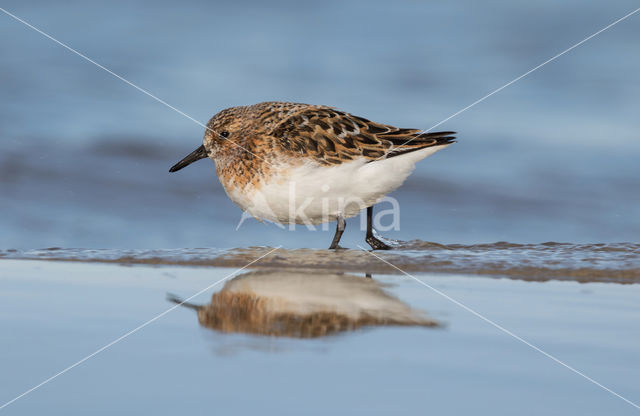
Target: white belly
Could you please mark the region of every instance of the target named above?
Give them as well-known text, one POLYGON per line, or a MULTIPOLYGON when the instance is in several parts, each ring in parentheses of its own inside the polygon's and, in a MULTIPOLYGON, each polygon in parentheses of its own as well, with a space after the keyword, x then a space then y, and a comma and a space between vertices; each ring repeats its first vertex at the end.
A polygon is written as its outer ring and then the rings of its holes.
POLYGON ((347 218, 357 215, 361 210, 378 202, 387 194, 399 187, 414 169, 416 162, 447 146, 437 146, 390 158, 367 163, 364 158, 339 165, 324 166, 312 163, 285 170, 280 174, 273 175, 258 189, 234 189, 227 191, 230 198, 244 210, 258 219, 272 221, 284 224, 294 223, 301 224, 318 224, 335 220, 339 215, 347 218))

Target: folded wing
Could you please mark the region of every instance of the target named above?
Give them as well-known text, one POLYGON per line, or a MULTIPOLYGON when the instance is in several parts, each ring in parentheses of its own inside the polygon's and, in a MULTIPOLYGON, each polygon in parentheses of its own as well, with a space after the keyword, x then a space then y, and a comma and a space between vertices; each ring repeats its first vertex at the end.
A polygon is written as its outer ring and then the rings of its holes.
POLYGON ((293 114, 278 124, 271 132, 272 137, 280 147, 293 155, 298 154, 311 157, 319 163, 327 165, 343 163, 360 158, 364 158, 371 162, 380 159, 389 158, 429 147, 446 145, 455 142, 454 132, 449 131, 425 133, 417 129, 407 129, 381 124, 328 107, 318 106, 310 106, 293 114))

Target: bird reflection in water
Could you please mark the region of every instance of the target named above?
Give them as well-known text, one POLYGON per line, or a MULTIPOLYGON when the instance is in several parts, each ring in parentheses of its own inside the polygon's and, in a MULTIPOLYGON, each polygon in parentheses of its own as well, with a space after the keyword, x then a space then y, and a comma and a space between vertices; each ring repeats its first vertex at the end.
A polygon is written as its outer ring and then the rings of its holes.
MULTIPOLYGON (((422 312, 414 309, 383 289, 381 284, 372 279, 347 274, 312 271, 253 271, 239 276, 227 282, 219 292, 213 294, 210 304, 204 305, 182 304, 196 310, 200 325, 219 331, 299 338, 315 338, 371 326, 410 326, 433 327, 438 326, 437 322, 429 318, 422 312)), ((180 299, 170 296, 169 300, 181 304, 180 299)))

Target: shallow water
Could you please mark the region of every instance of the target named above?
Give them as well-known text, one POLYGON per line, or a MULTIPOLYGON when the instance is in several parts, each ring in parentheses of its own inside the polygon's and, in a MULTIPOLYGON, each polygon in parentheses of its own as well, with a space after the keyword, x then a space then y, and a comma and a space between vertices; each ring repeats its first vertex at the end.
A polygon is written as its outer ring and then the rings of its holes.
MULTIPOLYGON (((214 330, 190 307, 179 307, 2 410, 8 415, 29 415, 41 413, 114 415, 137 412, 167 415, 181 412, 251 414, 260 413, 325 415, 330 413, 375 415, 429 413, 448 415, 471 414, 514 415, 525 411, 532 414, 630 415, 638 412, 631 406, 404 275, 374 274, 372 280, 360 275, 344 275, 349 283, 333 285, 337 275, 315 269, 297 272, 316 278, 316 289, 302 298, 295 294, 295 312, 287 305, 287 293, 299 293, 299 278, 292 279, 292 270, 270 267, 256 273, 215 267, 145 266, 124 267, 113 264, 13 260, 0 260, 0 333, 7 334, 0 341, 0 405, 175 305, 171 297, 186 299, 205 289, 188 303, 205 306, 223 292, 221 279, 228 279, 226 291, 242 290, 245 284, 281 310, 288 307, 290 321, 321 303, 351 317, 362 310, 381 318, 409 309, 437 322, 439 326, 355 326, 333 335, 305 339, 257 335, 224 327, 214 330), (335 297, 323 295, 335 290, 335 297)), ((640 341, 640 285, 563 282, 529 282, 458 275, 418 273, 417 278, 469 307, 636 403, 640 398, 637 376, 640 368, 637 346, 640 341)))
POLYGON ((372 273, 433 272, 474 274, 506 277, 517 279, 543 281, 551 279, 593 282, 640 283, 640 244, 630 243, 590 244, 547 243, 539 244, 517 244, 502 242, 491 244, 462 245, 458 244, 445 245, 431 242, 413 241, 401 243, 395 250, 370 252, 363 250, 337 250, 292 249, 265 247, 243 248, 225 250, 208 248, 192 249, 139 250, 73 249, 52 248, 40 250, 0 250, 0 258, 15 259, 40 259, 69 261, 132 264, 242 267, 275 249, 273 254, 258 262, 259 266, 281 269, 312 268, 318 270, 324 270, 372 273))

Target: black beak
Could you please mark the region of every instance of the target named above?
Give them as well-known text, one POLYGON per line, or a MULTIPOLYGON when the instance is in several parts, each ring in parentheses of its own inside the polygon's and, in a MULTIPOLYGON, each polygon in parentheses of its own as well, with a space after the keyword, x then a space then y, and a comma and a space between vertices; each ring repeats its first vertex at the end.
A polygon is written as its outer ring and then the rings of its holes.
POLYGON ((204 158, 208 158, 207 152, 203 144, 194 151, 185 157, 173 166, 170 168, 169 172, 175 172, 191 164, 192 163, 204 158))

